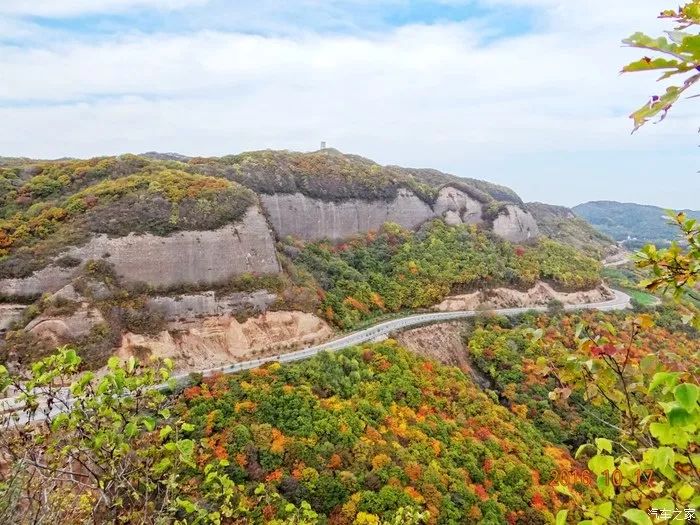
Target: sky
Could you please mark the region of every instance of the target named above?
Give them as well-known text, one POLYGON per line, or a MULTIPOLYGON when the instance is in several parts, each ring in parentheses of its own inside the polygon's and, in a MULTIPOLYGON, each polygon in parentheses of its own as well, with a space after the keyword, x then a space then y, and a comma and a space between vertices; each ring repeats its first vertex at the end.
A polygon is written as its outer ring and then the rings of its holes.
POLYGON ((318 150, 321 140, 342 151, 362 155, 383 164, 435 168, 462 176, 484 179, 513 187, 524 199, 571 206, 590 200, 615 200, 700 210, 699 112, 697 100, 682 100, 664 123, 646 126, 632 136, 628 114, 665 88, 651 74, 619 75, 621 66, 644 55, 621 45, 621 39, 641 29, 655 35, 670 27, 655 16, 670 4, 661 0, 121 0, 0 0, 0 155, 40 158, 83 157, 152 151, 173 152, 195 156, 215 156, 262 149, 318 150))

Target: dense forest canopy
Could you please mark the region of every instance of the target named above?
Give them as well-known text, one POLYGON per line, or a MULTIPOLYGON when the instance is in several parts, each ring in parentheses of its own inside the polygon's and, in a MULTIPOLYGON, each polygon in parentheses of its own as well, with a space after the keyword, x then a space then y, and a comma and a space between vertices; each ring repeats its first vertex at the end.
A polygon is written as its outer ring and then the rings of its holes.
POLYGON ((312 275, 323 290, 321 309, 326 318, 344 328, 351 328, 359 322, 380 314, 405 309, 430 307, 452 294, 499 286, 527 289, 539 281, 551 282, 555 288, 564 291, 587 290, 600 284, 601 263, 571 247, 546 239, 529 246, 515 246, 473 226, 448 226, 438 219, 416 233, 388 224, 381 232, 352 240, 340 245, 325 243, 312 243, 292 252, 294 262, 312 275))

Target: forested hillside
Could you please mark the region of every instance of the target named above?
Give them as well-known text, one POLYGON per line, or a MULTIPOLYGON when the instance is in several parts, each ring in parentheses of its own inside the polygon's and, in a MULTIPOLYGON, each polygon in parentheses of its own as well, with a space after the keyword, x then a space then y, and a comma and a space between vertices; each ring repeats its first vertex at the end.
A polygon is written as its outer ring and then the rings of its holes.
MULTIPOLYGON (((669 222, 667 215, 668 210, 655 206, 609 201, 596 201, 578 205, 573 208, 574 213, 587 221, 601 232, 624 244, 628 249, 638 249, 648 243, 666 247, 670 242, 679 240, 679 233, 677 228, 669 222)), ((700 219, 700 211, 684 210, 688 217, 700 219)))
POLYGON ((616 241, 595 228, 583 218, 576 216, 573 210, 564 207, 535 202, 527 203, 527 208, 534 216, 543 234, 553 239, 589 253, 600 258, 614 254, 617 250, 616 241))
POLYGON ((568 246, 546 239, 527 246, 515 246, 477 229, 473 226, 447 226, 441 221, 435 221, 415 233, 388 224, 377 234, 351 240, 338 246, 327 243, 314 243, 289 250, 294 262, 312 275, 322 290, 321 311, 326 318, 344 328, 351 328, 359 322, 385 312, 428 307, 438 303, 450 294, 502 286, 527 290, 539 281, 545 281, 562 291, 587 290, 600 284, 601 264, 594 259, 568 246))
MULTIPOLYGON (((293 504, 308 501, 316 512, 336 524, 344 524, 391 518, 401 506, 429 510, 434 523, 501 523, 507 521, 523 524, 546 523, 546 507, 559 498, 548 484, 556 468, 553 449, 529 423, 514 416, 478 390, 462 372, 415 357, 391 342, 346 350, 334 355, 323 355, 308 362, 287 367, 276 365, 231 378, 222 378, 184 391, 183 408, 196 429, 194 436, 205 444, 197 461, 205 462, 215 458, 230 460, 229 476, 238 483, 263 482, 293 504)), ((275 516, 284 506, 280 505, 263 511, 275 516)))
MULTIPOLYGON (((158 379, 132 361, 121 367, 115 359, 97 391, 92 394, 88 376, 71 388, 86 403, 70 417, 58 416, 52 424, 51 443, 72 443, 71 447, 50 446, 47 461, 94 458, 103 467, 80 484, 56 485, 42 511, 80 522, 92 518, 152 523, 177 519, 184 523, 216 523, 221 512, 231 523, 322 524, 422 524, 546 525, 562 514, 574 524, 594 512, 613 513, 605 499, 614 486, 608 470, 607 486, 598 454, 583 445, 594 441, 612 452, 625 440, 623 414, 591 388, 599 387, 604 395, 614 395, 611 383, 579 382, 577 363, 589 362, 596 375, 612 358, 651 375, 659 369, 673 370, 678 380, 698 373, 698 332, 683 323, 681 311, 668 307, 657 313, 526 314, 517 319, 483 316, 462 324, 465 358, 474 370, 459 370, 410 353, 391 340, 321 355, 293 365, 274 363, 235 375, 207 378, 192 376, 185 387, 167 395, 143 388, 158 379), (100 447, 115 441, 123 452, 104 455, 100 447), (473 381, 475 370, 489 382, 482 391, 473 381), (124 431, 115 433, 113 417, 124 416, 124 431), (125 388, 135 388, 135 398, 115 396, 125 388), (120 481, 115 490, 102 491, 106 480, 120 481), (97 498, 103 492, 112 503, 106 507, 97 498), (98 426, 81 428, 82 417, 98 426), (595 343, 581 345, 585 332, 595 343), (644 337, 635 336, 643 322, 644 337)), ((74 371, 80 360, 65 350, 62 359, 53 358, 35 367, 33 385, 50 381, 52 366, 74 371)), ((16 451, 47 445, 41 434, 26 434, 23 440, 0 440, 0 445, 16 451)), ((0 484, 0 499, 20 524, 37 502, 20 507, 0 484)), ((646 407, 655 426, 658 417, 652 392, 638 390, 636 403, 646 407)), ((678 497, 680 504, 695 505, 685 483, 678 497)), ((654 491, 664 480, 647 476, 640 481, 654 491)), ((678 475, 690 480, 692 476, 679 459, 678 475)), ((636 473, 630 468, 622 474, 632 488, 636 473)), ((4 370, 0 369, 0 385, 8 384, 4 370)), ((25 482, 22 473, 8 487, 25 482)), ((645 495, 639 504, 650 505, 645 495)), ((167 364, 159 372, 167 377, 167 364)))

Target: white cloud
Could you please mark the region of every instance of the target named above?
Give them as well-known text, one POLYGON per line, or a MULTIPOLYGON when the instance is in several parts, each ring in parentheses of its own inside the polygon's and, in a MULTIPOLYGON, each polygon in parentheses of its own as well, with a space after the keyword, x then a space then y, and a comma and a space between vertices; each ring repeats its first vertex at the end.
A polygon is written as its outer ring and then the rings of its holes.
POLYGON ((178 9, 194 5, 200 5, 205 3, 209 0, 1 0, 0 5, 0 14, 27 16, 56 17, 64 17, 88 14, 111 12, 123 12, 133 8, 152 8, 166 10, 178 9))
POLYGON ((0 83, 0 154, 49 157, 80 156, 158 149, 192 154, 215 155, 262 148, 314 149, 322 139, 344 150, 364 154, 383 162, 429 166, 512 184, 528 198, 547 199, 527 193, 542 177, 526 170, 545 171, 551 187, 559 183, 563 203, 586 198, 580 186, 574 195, 564 172, 557 183, 554 166, 562 166, 562 159, 579 159, 573 171, 590 173, 591 184, 634 186, 624 162, 651 175, 662 163, 638 162, 652 148, 680 157, 679 152, 695 151, 698 110, 687 102, 661 126, 652 127, 631 138, 627 114, 658 89, 653 76, 619 77, 619 67, 639 54, 619 47, 619 40, 650 18, 655 27, 653 1, 642 0, 624 9, 611 4, 609 17, 594 14, 603 1, 509 0, 543 4, 540 31, 483 44, 483 34, 491 30, 477 23, 417 25, 358 35, 300 32, 290 36, 259 36, 232 32, 200 31, 187 34, 134 34, 93 43, 66 40, 28 48, 0 47, 0 69, 9 82, 0 83), (603 161, 615 155, 615 163, 603 161))

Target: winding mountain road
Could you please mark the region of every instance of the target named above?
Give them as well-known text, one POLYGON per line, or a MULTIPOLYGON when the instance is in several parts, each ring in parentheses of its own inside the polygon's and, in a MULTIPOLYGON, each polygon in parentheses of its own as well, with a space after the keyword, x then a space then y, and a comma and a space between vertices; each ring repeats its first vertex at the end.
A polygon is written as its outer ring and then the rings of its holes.
MULTIPOLYGON (((483 312, 472 310, 465 311, 422 313, 386 321, 316 346, 289 353, 270 356, 210 369, 184 373, 172 377, 181 385, 187 382, 191 373, 199 373, 206 377, 221 374, 231 374, 259 367, 266 363, 274 362, 287 363, 308 359, 324 351, 333 351, 371 341, 397 331, 437 322, 449 321, 473 317, 483 312)), ((618 290, 613 290, 615 297, 608 301, 564 306, 566 311, 589 310, 598 310, 603 311, 622 310, 630 307, 630 296, 618 290)), ((518 315, 530 311, 544 312, 548 308, 544 306, 498 309, 491 310, 496 314, 508 316, 518 315)), ((0 412, 16 412, 24 407, 15 397, 0 401, 0 412)), ((36 423, 46 416, 39 411, 33 419, 36 423)), ((72 405, 67 387, 63 392, 67 403, 72 405)), ((57 407, 50 414, 58 413, 62 410, 57 407)), ((24 416, 16 424, 25 423, 24 416)))
MULTIPOLYGON (((396 331, 436 322, 448 321, 473 317, 482 312, 471 310, 462 311, 426 313, 413 315, 384 322, 316 346, 294 352, 261 358, 210 369, 198 371, 206 377, 217 374, 229 374, 255 368, 269 362, 287 363, 310 358, 323 351, 333 351, 367 342, 389 334, 396 331)), ((613 290, 615 297, 608 301, 564 306, 566 311, 589 310, 598 310, 603 311, 622 310, 630 307, 630 296, 621 291, 613 290)), ((518 315, 530 311, 544 312, 548 308, 544 306, 534 307, 497 309, 491 311, 497 314, 508 316, 518 315)), ((190 373, 175 376, 176 380, 181 381, 186 380, 190 373)))

